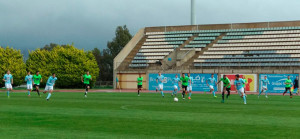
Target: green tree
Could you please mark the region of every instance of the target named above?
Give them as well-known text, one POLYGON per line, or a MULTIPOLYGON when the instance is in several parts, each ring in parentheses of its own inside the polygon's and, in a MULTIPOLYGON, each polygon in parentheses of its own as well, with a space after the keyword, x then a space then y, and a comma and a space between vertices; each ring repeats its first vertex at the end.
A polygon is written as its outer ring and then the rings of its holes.
MULTIPOLYGON (((7 70, 10 70, 12 75, 13 75, 13 81, 14 79, 13 85, 16 86, 20 85, 20 84, 24 83, 24 79, 26 75, 26 66, 23 60, 23 55, 22 55, 20 50, 12 49, 14 48, 6 47, 7 48, 0 47, 0 75, 2 76, 1 79, 2 79, 3 77, 7 70)), ((0 85, 3 86, 4 86, 4 82, 1 80, 1 81, 0 85)))
POLYGON ((129 30, 126 26, 125 24, 122 28, 122 26, 118 26, 115 32, 115 36, 111 42, 110 41, 107 43, 107 47, 110 51, 111 54, 114 59, 118 54, 124 47, 132 38, 132 36, 129 31, 129 30))
POLYGON ((63 47, 58 45, 49 50, 45 50, 38 49, 29 53, 29 57, 26 62, 27 68, 31 71, 39 71, 43 75, 44 81, 42 84, 43 86, 50 75, 51 77, 51 73, 56 73, 57 78, 58 78, 56 86, 62 88, 71 88, 83 86, 80 79, 81 77, 88 69, 93 77, 94 81, 93 79, 91 86, 99 75, 99 69, 96 60, 94 56, 90 51, 84 53, 84 50, 80 50, 76 48, 72 45, 67 45, 63 47))

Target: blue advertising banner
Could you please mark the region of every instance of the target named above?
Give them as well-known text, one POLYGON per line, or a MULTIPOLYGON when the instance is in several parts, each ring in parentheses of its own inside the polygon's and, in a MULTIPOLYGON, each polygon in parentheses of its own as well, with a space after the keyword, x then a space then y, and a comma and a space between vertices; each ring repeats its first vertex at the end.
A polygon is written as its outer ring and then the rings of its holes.
POLYGON ((283 93, 285 90, 285 85, 284 83, 287 78, 288 75, 290 75, 291 80, 294 81, 294 80, 298 74, 260 74, 259 79, 259 91, 261 91, 262 87, 261 79, 262 80, 266 76, 270 83, 268 86, 268 92, 271 93, 283 93))
MULTIPOLYGON (((211 77, 211 74, 205 74, 191 73, 191 77, 193 77, 193 80, 194 82, 192 86, 193 87, 193 91, 206 91, 206 92, 210 90, 206 83, 206 80, 211 77)), ((176 77, 174 76, 177 74, 161 74, 165 77, 164 88, 165 91, 169 91, 173 90, 172 79, 176 77)), ((149 90, 156 90, 157 86, 156 79, 158 75, 157 73, 150 73, 149 76, 149 90)), ((216 79, 216 82, 218 82, 218 78, 217 74, 214 74, 214 78, 216 79)), ((214 86, 214 89, 217 90, 217 86, 214 86)), ((180 79, 180 75, 178 72, 178 76, 180 79)), ((187 77, 187 74, 186 75, 187 77)))

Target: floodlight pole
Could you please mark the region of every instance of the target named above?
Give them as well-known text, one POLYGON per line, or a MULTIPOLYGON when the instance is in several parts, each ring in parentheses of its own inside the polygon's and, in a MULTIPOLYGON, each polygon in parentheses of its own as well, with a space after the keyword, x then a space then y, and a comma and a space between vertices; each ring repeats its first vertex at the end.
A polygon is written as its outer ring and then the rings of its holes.
POLYGON ((195 0, 191 0, 191 25, 196 25, 196 21, 195 10, 195 0))

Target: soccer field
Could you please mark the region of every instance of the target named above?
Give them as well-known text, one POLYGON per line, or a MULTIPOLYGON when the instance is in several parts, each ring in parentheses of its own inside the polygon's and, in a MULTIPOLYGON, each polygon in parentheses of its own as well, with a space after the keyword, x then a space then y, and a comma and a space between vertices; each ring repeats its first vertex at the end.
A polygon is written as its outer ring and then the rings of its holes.
POLYGON ((82 93, 55 93, 48 102, 44 99, 46 95, 40 98, 33 92, 30 99, 24 93, 12 93, 10 99, 7 98, 5 93, 0 93, 0 138, 131 138, 220 138, 300 138, 299 125, 300 127, 300 97, 295 96, 292 100, 288 96, 269 96, 269 100, 263 96, 259 99, 254 95, 248 95, 247 100, 248 104, 244 105, 241 98, 237 95, 231 95, 229 99, 223 104, 221 103, 221 97, 218 93, 218 99, 213 98, 212 95, 198 94, 193 94, 192 100, 185 100, 179 99, 179 102, 173 102, 173 98, 168 93, 164 99, 157 93, 144 93, 139 97, 134 93, 89 93, 88 98, 84 98, 82 93))

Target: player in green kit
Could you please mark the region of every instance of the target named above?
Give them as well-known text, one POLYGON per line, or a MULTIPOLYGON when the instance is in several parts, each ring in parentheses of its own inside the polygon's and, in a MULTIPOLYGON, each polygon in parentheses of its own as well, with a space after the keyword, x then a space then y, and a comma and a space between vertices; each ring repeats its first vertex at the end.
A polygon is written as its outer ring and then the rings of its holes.
POLYGON ((292 94, 291 90, 292 84, 293 84, 291 78, 290 80, 290 75, 288 75, 286 80, 284 84, 285 84, 285 92, 283 94, 284 97, 285 93, 287 93, 288 90, 290 93, 290 98, 292 98, 292 94))
POLYGON ((143 80, 143 76, 142 78, 140 73, 139 76, 137 79, 137 84, 138 92, 138 96, 140 96, 140 92, 142 88, 143 80))
POLYGON ((86 90, 85 95, 86 98, 87 96, 88 90, 90 87, 90 82, 92 79, 91 74, 90 76, 89 71, 87 71, 86 74, 81 77, 81 80, 84 84, 86 90))
POLYGON ((182 88, 183 90, 182 95, 183 99, 185 99, 185 95, 187 90, 187 88, 189 81, 189 77, 185 76, 184 72, 183 74, 182 72, 182 78, 181 76, 180 81, 182 84, 182 88))
POLYGON ((34 74, 32 78, 33 80, 34 86, 36 89, 38 95, 40 96, 39 89, 40 84, 42 81, 42 77, 39 73, 39 71, 37 71, 35 75, 34 74))
POLYGON ((248 82, 245 76, 246 75, 243 75, 243 79, 245 83, 243 84, 244 90, 244 92, 247 98, 246 91, 246 85, 248 82))
POLYGON ((220 84, 218 83, 223 82, 222 98, 221 104, 222 103, 224 103, 224 97, 225 89, 227 91, 227 95, 226 98, 228 98, 230 94, 230 91, 231 87, 229 78, 225 75, 223 75, 223 79, 222 77, 217 84, 220 84))

